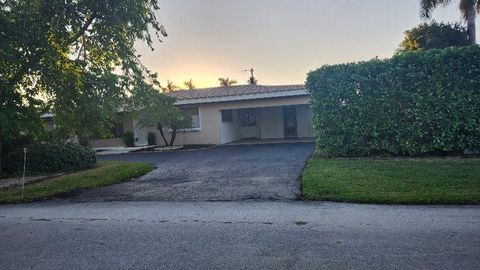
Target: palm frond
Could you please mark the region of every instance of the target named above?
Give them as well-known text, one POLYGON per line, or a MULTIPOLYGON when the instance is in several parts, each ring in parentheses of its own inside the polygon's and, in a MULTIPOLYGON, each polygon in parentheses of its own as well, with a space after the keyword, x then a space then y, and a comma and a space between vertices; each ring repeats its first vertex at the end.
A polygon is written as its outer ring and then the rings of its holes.
MULTIPOLYGON (((421 12, 421 17, 429 19, 430 18, 431 18, 432 11, 439 6, 445 6, 449 4, 452 0, 420 0, 421 12)), ((460 1, 462 2, 464 0, 460 1)))
POLYGON ((466 21, 467 21, 468 17, 468 13, 470 9, 474 9, 478 14, 480 10, 480 0, 461 0, 459 4, 459 8, 461 12, 463 20, 466 21))

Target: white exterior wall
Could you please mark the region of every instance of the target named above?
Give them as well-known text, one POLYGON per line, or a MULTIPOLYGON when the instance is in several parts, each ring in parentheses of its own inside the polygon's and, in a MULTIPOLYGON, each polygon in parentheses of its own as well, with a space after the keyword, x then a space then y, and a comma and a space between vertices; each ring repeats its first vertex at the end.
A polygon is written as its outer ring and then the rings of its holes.
POLYGON ((220 135, 221 139, 220 143, 223 144, 239 140, 241 139, 241 129, 239 116, 237 110, 233 110, 232 113, 232 122, 221 122, 221 133, 220 135))
POLYGON ((261 108, 260 111, 259 118, 261 125, 260 138, 265 139, 284 138, 284 134, 283 111, 283 107, 279 106, 275 107, 261 108))
MULTIPOLYGON (((148 133, 151 132, 158 132, 158 130, 154 127, 146 127, 139 125, 137 120, 136 122, 134 119, 133 124, 133 128, 135 144, 137 146, 141 146, 146 145, 148 144, 147 137, 148 133)), ((159 137, 157 135, 157 142, 158 144, 158 139, 159 137)))
POLYGON ((297 137, 302 138, 309 138, 314 137, 313 123, 312 118, 312 114, 310 109, 308 105, 301 105, 296 107, 297 129, 297 137))
POLYGON ((257 125, 253 126, 241 127, 241 138, 257 138, 259 137, 258 132, 259 134, 258 129, 259 131, 258 124, 259 124, 257 121, 257 125))

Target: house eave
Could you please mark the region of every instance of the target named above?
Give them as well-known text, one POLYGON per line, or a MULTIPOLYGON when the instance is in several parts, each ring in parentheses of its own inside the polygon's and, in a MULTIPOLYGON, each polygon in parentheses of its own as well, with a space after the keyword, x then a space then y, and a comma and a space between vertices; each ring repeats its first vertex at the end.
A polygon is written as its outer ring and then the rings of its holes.
POLYGON ((265 93, 253 94, 242 95, 230 96, 214 97, 206 98, 188 99, 178 100, 174 105, 191 105, 195 104, 216 103, 223 102, 240 101, 260 99, 265 99, 287 97, 306 96, 310 94, 305 90, 293 90, 291 91, 286 91, 265 93))

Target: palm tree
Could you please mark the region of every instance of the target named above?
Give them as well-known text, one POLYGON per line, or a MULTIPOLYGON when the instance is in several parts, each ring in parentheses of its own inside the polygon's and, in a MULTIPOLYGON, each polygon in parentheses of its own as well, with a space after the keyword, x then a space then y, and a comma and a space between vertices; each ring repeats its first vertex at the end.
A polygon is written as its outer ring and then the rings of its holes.
MULTIPOLYGON (((476 36, 475 21, 476 13, 480 13, 480 0, 459 0, 459 8, 461 12, 463 19, 467 22, 467 26, 468 38, 470 44, 476 44, 476 36)), ((445 6, 451 3, 453 0, 421 0, 421 16, 425 18, 430 18, 433 10, 439 6, 445 6)))
POLYGON ((173 83, 172 81, 168 80, 167 79, 167 83, 166 87, 164 87, 162 88, 163 92, 171 92, 179 89, 179 87, 174 84, 173 83))
POLYGON ((257 85, 258 81, 257 80, 254 76, 254 69, 252 68, 249 70, 243 70, 246 71, 250 71, 251 75, 247 82, 248 84, 253 85, 257 85))
POLYGON ((222 78, 222 77, 218 79, 220 82, 220 86, 230 86, 238 83, 237 82, 236 80, 231 80, 227 77, 228 78, 222 78))
POLYGON ((185 81, 184 84, 189 90, 195 89, 195 87, 191 78, 189 81, 185 81))

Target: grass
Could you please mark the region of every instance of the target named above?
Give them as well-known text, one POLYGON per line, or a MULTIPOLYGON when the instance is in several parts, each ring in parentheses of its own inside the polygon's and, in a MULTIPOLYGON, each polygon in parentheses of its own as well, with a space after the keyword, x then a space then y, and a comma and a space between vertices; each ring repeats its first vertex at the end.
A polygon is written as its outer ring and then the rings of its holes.
POLYGON ((101 162, 97 167, 60 176, 45 180, 41 182, 25 186, 24 197, 21 196, 21 187, 14 187, 4 190, 0 190, 0 203, 14 203, 27 202, 46 199, 59 196, 63 196, 89 188, 100 187, 128 181, 144 174, 152 170, 153 166, 145 163, 133 162, 101 162))
POLYGON ((308 163, 302 177, 303 197, 308 200, 323 200, 345 202, 392 204, 480 204, 480 159, 476 158, 468 159, 439 158, 421 159, 326 159, 313 156, 308 163))

